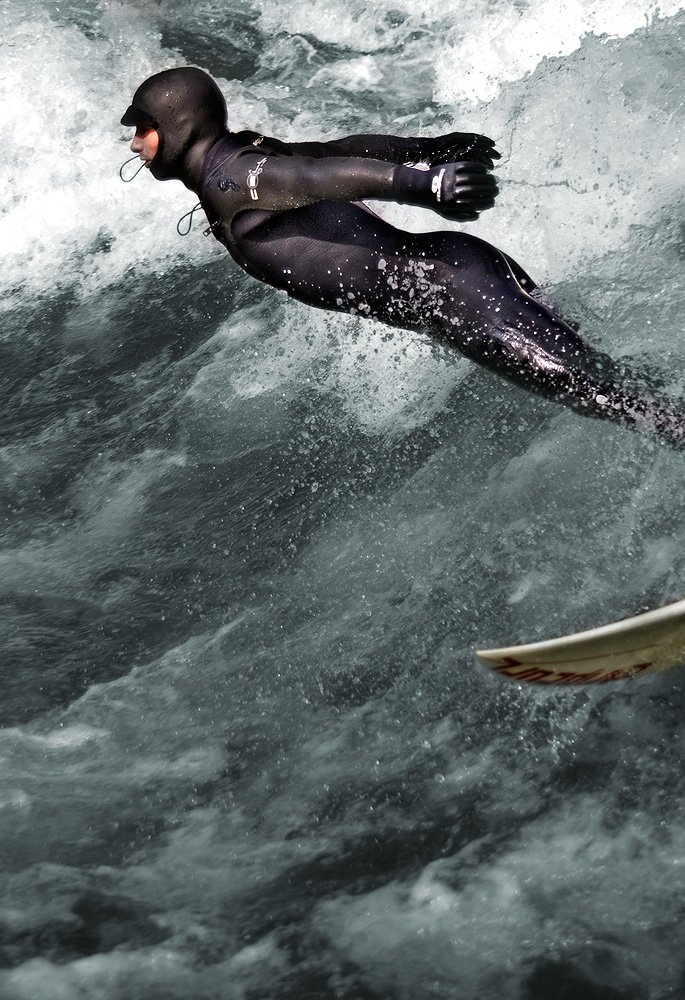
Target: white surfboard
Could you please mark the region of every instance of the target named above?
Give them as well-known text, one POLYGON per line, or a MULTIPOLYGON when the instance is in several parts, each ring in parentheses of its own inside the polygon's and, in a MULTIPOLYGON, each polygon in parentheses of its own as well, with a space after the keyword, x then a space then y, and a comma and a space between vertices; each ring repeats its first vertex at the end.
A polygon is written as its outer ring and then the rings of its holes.
POLYGON ((664 671, 685 662, 685 599, 665 607, 591 630, 532 644, 476 651, 478 660, 504 677, 527 683, 562 684, 604 683, 654 671, 664 671))

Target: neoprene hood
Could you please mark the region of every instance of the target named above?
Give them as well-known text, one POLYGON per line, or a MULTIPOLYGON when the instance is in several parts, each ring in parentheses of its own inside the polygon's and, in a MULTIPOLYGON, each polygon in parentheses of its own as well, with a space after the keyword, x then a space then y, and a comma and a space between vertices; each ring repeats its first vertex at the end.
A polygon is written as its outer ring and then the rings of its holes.
POLYGON ((227 132, 227 111, 224 97, 214 80, 202 70, 194 67, 182 67, 161 72, 149 78, 136 90, 131 104, 121 119, 121 124, 128 126, 146 126, 156 129, 159 135, 159 145, 157 153, 150 165, 151 172, 156 179, 179 179, 185 182, 195 174, 210 147, 227 132))

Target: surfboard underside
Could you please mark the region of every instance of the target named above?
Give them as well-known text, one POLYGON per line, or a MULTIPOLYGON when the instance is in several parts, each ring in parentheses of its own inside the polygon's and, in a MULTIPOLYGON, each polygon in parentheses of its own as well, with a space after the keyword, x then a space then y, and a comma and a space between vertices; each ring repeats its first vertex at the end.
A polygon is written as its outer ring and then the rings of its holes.
POLYGON ((668 670, 685 662, 685 599, 673 604, 627 619, 584 632, 531 644, 476 651, 477 660, 503 677, 523 683, 550 684, 575 684, 604 683, 625 679, 648 672, 668 670))

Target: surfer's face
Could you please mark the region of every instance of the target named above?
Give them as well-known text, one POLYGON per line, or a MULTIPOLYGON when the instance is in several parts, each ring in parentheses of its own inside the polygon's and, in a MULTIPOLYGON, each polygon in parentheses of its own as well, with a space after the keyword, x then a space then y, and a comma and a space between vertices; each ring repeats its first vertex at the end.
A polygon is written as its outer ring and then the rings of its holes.
POLYGON ((159 135, 157 131, 145 126, 137 126, 135 135, 130 147, 131 151, 139 154, 148 169, 158 150, 159 142, 159 135))

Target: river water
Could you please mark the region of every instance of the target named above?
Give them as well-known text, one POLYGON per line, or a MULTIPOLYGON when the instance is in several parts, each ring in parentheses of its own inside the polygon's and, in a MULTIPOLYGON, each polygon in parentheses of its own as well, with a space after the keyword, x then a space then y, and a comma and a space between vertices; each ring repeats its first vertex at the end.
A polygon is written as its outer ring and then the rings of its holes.
MULTIPOLYGON (((658 380, 673 399, 685 396, 682 159, 685 2, 635 0, 348 0, 211 0, 114 2, 6 0, 0 4, 4 208, 0 220, 2 550, 0 554, 0 999, 5 1000, 656 1000, 685 996, 683 751, 685 672, 578 690, 523 690, 475 666, 473 648, 534 640, 600 624, 685 597, 684 457, 647 436, 583 417, 508 384, 418 335, 306 308, 243 274, 197 222, 185 239, 174 226, 195 200, 179 183, 158 184, 145 172, 127 187, 117 177, 131 137, 117 122, 139 82, 154 71, 191 62, 214 74, 228 98, 230 123, 290 139, 329 138, 362 131, 433 135, 456 128, 489 133, 501 149, 499 205, 468 229, 518 258, 598 347, 658 380)), ((385 204, 385 218, 414 230, 442 228, 435 214, 385 204)))

